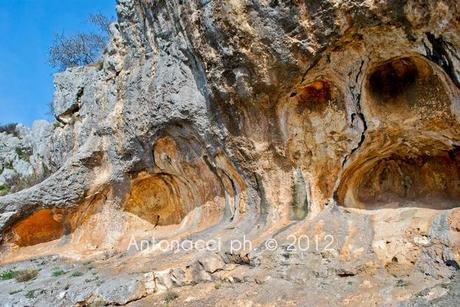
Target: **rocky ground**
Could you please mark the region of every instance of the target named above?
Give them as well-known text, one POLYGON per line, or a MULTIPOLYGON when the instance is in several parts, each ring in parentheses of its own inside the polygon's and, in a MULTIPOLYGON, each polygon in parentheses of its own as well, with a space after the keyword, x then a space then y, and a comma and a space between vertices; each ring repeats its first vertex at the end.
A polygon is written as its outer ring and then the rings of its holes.
POLYGON ((80 305, 98 306, 103 305, 162 306, 166 305, 177 306, 227 306, 231 304, 238 306, 283 306, 362 305, 393 305, 410 306, 437 305, 458 303, 456 284, 457 274, 450 278, 434 279, 421 273, 401 276, 390 275, 383 269, 376 269, 371 272, 361 272, 355 268, 333 267, 334 260, 326 256, 305 253, 301 258, 296 255, 285 256, 278 262, 256 266, 214 263, 210 260, 204 262, 203 270, 209 273, 207 278, 194 276, 194 283, 176 272, 176 278, 168 279, 163 272, 153 272, 157 277, 153 280, 151 271, 118 273, 116 262, 128 260, 124 257, 116 254, 116 260, 108 258, 82 262, 69 261, 55 256, 43 257, 2 267, 6 270, 18 270, 34 268, 38 271, 38 276, 29 281, 5 280, 1 282, 1 298, 4 306, 45 306, 51 302, 59 306, 80 305))
MULTIPOLYGON (((17 257, 23 258, 29 255, 42 255, 29 260, 10 259, 8 264, 2 265, 0 300, 7 306, 45 306, 51 303, 60 306, 76 305, 81 306, 122 305, 147 306, 155 305, 186 306, 227 306, 231 304, 239 306, 281 306, 364 305, 386 305, 415 306, 453 304, 458 301, 457 292, 458 266, 455 261, 443 258, 448 251, 432 252, 436 245, 414 236, 412 246, 390 254, 399 257, 409 257, 409 250, 420 249, 420 254, 413 255, 415 263, 411 266, 395 257, 388 263, 383 264, 377 259, 372 247, 375 243, 372 234, 367 230, 369 223, 360 214, 340 211, 327 212, 318 220, 311 220, 309 228, 298 222, 286 226, 271 238, 247 251, 230 242, 223 242, 220 251, 212 252, 198 249, 176 248, 167 251, 160 249, 161 243, 146 245, 139 252, 133 245, 129 250, 95 251, 84 255, 67 250, 61 250, 61 255, 45 255, 61 246, 69 247, 72 236, 48 243, 39 244, 22 251, 17 257), (352 222, 357 228, 357 233, 349 234, 343 224, 327 225, 325 232, 316 230, 320 224, 324 226, 324 218, 335 221, 352 222), (30 275, 30 279, 20 280, 21 273, 30 275), (293 234, 302 234, 297 242, 293 238, 293 234)), ((181 239, 197 242, 201 239, 209 238, 209 233, 200 236, 194 235, 181 239)), ((386 240, 401 239, 396 235, 386 240)), ((430 238, 443 236, 430 234, 430 238)))
MULTIPOLYGON (((230 265, 217 266, 209 281, 203 280, 192 285, 189 280, 179 279, 171 282, 171 289, 157 292, 152 288, 151 273, 130 272, 121 274, 116 271, 116 266, 107 269, 108 259, 82 262, 70 262, 56 256, 44 257, 3 267, 3 269, 19 270, 29 268, 38 269, 38 276, 29 281, 3 280, 0 285, 2 290, 1 298, 4 306, 45 306, 52 303, 58 306, 76 305, 81 306, 121 305, 138 306, 226 306, 230 304, 238 306, 292 306, 355 305, 441 306, 454 306, 458 304, 458 273, 449 278, 435 279, 422 274, 413 274, 409 276, 393 276, 382 270, 364 273, 330 267, 328 257, 305 255, 316 260, 290 259, 282 261, 275 266, 266 265, 262 268, 230 265), (312 271, 311 265, 314 260, 318 262, 312 271)), ((156 287, 167 286, 168 282, 161 277, 156 280, 156 287)), ((165 275, 159 272, 158 276, 165 275)))

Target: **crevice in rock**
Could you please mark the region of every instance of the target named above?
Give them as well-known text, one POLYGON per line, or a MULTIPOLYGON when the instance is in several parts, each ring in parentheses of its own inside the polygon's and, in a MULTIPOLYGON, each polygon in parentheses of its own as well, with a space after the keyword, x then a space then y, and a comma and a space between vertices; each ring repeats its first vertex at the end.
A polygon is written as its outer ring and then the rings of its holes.
POLYGON ((300 83, 302 83, 304 82, 306 77, 311 70, 312 69, 318 64, 321 59, 323 55, 323 52, 328 48, 324 47, 323 47, 314 55, 310 62, 308 67, 304 73, 303 74, 302 79, 300 83))
MULTIPOLYGON (((342 167, 344 167, 350 158, 363 144, 365 140, 368 127, 363 113, 360 112, 356 114, 358 114, 358 118, 362 121, 363 126, 363 130, 361 133, 360 139, 356 147, 353 148, 350 153, 344 159, 342 163, 342 167)), ((351 117, 354 118, 356 117, 351 117)))
POLYGON ((431 49, 424 43, 425 48, 426 52, 426 57, 432 61, 440 66, 446 73, 458 88, 460 89, 460 82, 459 78, 456 73, 454 65, 451 58, 451 54, 456 57, 457 57, 455 52, 449 52, 449 43, 442 38, 444 37, 441 36, 437 38, 434 34, 427 32, 425 34, 428 40, 432 47, 431 49))
POLYGON ((82 98, 84 94, 84 87, 81 87, 77 92, 75 97, 76 101, 64 112, 58 115, 55 115, 56 120, 65 125, 70 123, 72 118, 74 114, 78 113, 81 108, 82 104, 82 98))
MULTIPOLYGON (((363 129, 361 133, 360 139, 356 147, 353 148, 348 155, 347 154, 342 162, 342 166, 343 168, 351 156, 361 147, 365 140, 368 127, 364 114, 362 112, 361 100, 361 96, 362 83, 359 83, 359 79, 362 73, 365 62, 366 61, 362 60, 355 78, 355 85, 359 89, 357 95, 352 94, 356 104, 356 112, 351 115, 352 126, 357 117, 360 119, 363 125, 363 129)), ((354 93, 355 88, 353 87, 351 90, 352 93, 354 93)))
POLYGON ((365 62, 366 61, 362 60, 359 67, 358 72, 356 75, 355 79, 355 83, 358 84, 359 79, 362 74, 363 70, 363 69, 365 62))

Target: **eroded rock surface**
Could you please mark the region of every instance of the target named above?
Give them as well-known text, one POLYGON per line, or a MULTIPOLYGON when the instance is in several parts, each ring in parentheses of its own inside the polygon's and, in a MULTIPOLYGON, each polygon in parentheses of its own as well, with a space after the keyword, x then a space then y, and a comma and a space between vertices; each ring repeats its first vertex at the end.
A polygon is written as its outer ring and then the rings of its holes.
MULTIPOLYGON (((460 7, 456 1, 222 1, 185 1, 117 0, 118 22, 111 27, 112 39, 99 64, 71 69, 55 77, 56 89, 54 104, 56 123, 35 137, 41 146, 28 145, 35 160, 53 166, 51 176, 27 189, 0 197, 1 252, 5 270, 30 266, 41 268, 38 276, 28 284, 32 295, 12 291, 20 282, 0 282, 1 300, 13 304, 115 304, 154 305, 169 301, 182 305, 295 305, 426 304, 456 299, 454 291, 459 265, 460 149, 460 19, 460 7), (76 267, 84 276, 59 275, 59 282, 53 282, 52 263, 76 267), (163 248, 159 243, 199 242, 202 248, 163 248), (92 264, 98 278, 92 278, 88 263, 92 264), (235 239, 242 243, 242 248, 236 248, 235 239), (179 288, 177 299, 171 289, 179 288)), ((13 137, 0 134, 0 140, 13 137)))

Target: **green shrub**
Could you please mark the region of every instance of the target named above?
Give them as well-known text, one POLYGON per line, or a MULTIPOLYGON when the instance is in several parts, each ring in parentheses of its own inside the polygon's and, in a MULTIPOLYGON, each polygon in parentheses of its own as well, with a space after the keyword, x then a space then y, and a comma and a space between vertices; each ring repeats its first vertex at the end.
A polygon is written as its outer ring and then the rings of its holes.
POLYGON ((0 274, 0 280, 9 280, 14 278, 15 276, 15 271, 11 270, 6 270, 8 271, 5 271, 1 273, 0 274))
POLYGON ((401 288, 407 287, 409 284, 408 282, 401 279, 398 279, 396 283, 396 287, 401 288))
POLYGON ((57 277, 62 275, 66 273, 66 272, 61 269, 57 268, 55 268, 52 273, 52 276, 57 277))
POLYGON ((83 275, 83 273, 78 271, 76 271, 72 273, 71 276, 74 277, 78 277, 83 275))
POLYGON ((0 196, 2 196, 6 195, 10 193, 10 188, 6 186, 2 185, 0 187, 0 196))
POLYGON ((35 289, 28 291, 25 295, 26 298, 30 299, 34 299, 36 297, 35 292, 39 290, 38 289, 35 289))
POLYGON ((19 147, 15 149, 15 151, 18 156, 21 160, 29 161, 29 160, 32 155, 32 149, 30 148, 19 148, 19 147))

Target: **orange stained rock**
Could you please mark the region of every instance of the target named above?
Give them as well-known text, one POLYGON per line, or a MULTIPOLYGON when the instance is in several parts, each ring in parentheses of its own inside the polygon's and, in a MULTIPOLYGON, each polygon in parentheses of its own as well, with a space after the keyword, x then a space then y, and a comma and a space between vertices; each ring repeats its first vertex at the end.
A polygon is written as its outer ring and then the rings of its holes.
POLYGON ((182 198, 180 184, 173 176, 163 175, 158 175, 149 177, 133 182, 133 184, 130 196, 125 206, 125 210, 134 214, 155 225, 163 225, 178 224, 189 210, 185 210, 183 203, 187 201, 182 198))
POLYGON ((320 80, 316 80, 302 89, 300 96, 301 102, 314 106, 314 105, 326 103, 331 97, 330 88, 329 84, 325 81, 320 80))
POLYGON ((40 209, 28 217, 18 223, 13 227, 12 231, 14 235, 15 243, 20 246, 27 246, 49 241, 59 238, 63 235, 65 230, 62 213, 48 209, 40 209))

